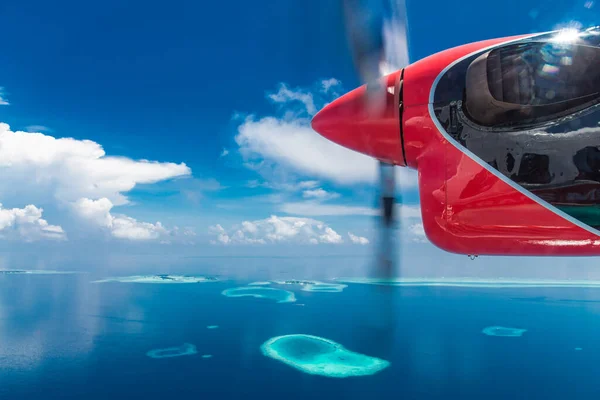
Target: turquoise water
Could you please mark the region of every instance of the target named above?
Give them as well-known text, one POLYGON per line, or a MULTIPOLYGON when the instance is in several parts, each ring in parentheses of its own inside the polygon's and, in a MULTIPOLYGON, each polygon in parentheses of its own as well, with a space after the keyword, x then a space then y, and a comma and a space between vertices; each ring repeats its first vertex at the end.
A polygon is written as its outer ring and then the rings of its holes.
MULTIPOLYGON (((350 282, 342 292, 328 293, 305 291, 299 286, 282 286, 295 294, 296 302, 279 303, 289 295, 266 297, 226 297, 222 292, 266 280, 264 276, 231 277, 221 276, 219 281, 189 284, 91 283, 104 277, 87 274, 1 274, 0 283, 0 399, 18 400, 49 399, 122 399, 207 398, 230 399, 249 398, 274 399, 362 399, 381 398, 444 399, 597 398, 600 349, 600 289, 593 287, 548 287, 547 282, 537 287, 530 282, 520 287, 515 285, 455 286, 418 285, 414 286, 383 286, 350 282), (161 355, 187 354, 151 359, 147 353, 158 350, 161 355), (493 336, 482 332, 488 327, 502 327, 493 336), (275 341, 265 350, 265 343, 280 337, 289 338, 275 341), (520 336, 510 336, 515 329, 524 330, 520 336)), ((294 269, 294 279, 314 280, 294 269)), ((264 295, 265 291, 247 293, 264 295)))

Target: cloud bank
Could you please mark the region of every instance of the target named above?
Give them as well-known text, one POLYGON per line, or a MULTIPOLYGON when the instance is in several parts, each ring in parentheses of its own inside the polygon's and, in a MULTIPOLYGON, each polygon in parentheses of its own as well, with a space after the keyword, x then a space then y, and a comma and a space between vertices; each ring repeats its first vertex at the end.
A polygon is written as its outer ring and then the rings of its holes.
POLYGON ((350 232, 348 232, 348 235, 352 243, 356 244, 365 245, 369 244, 371 242, 365 237, 363 237, 355 235, 350 232))
POLYGON ((293 217, 280 217, 273 215, 270 217, 262 220, 250 221, 244 221, 239 225, 235 226, 230 229, 226 229, 219 224, 210 227, 208 231, 216 237, 211 243, 224 245, 237 244, 277 244, 281 243, 298 244, 339 244, 343 243, 342 237, 334 230, 323 222, 314 219, 293 217))
MULTIPOLYGON (((184 164, 133 159, 106 155, 101 145, 93 141, 70 138, 58 138, 38 132, 11 131, 9 124, 0 123, 0 200, 10 199, 12 203, 36 203, 53 204, 57 209, 68 212, 108 232, 114 238, 137 240, 159 239, 168 231, 159 223, 152 224, 138 221, 125 215, 116 216, 110 213, 113 207, 130 203, 126 194, 138 184, 148 184, 191 175, 191 170, 184 164)), ((9 221, 9 210, 11 226, 21 232, 26 231, 38 238, 67 237, 59 226, 48 225, 41 217, 42 210, 32 204, 22 209, 4 210, 5 220, 9 221)))

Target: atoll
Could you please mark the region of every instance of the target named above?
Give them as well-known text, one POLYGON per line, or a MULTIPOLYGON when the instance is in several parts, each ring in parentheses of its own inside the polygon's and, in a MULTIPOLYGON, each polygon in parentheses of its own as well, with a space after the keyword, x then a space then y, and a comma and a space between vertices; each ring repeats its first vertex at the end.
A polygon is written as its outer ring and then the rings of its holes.
POLYGON ((286 280, 282 281, 274 281, 275 284, 282 285, 297 285, 301 286, 301 291, 313 292, 336 293, 342 292, 347 286, 346 284, 333 283, 329 283, 317 281, 299 280, 286 280))
POLYGON ((264 298, 274 300, 279 303, 295 302, 296 300, 294 293, 292 292, 280 289, 258 286, 248 286, 244 287, 239 287, 227 289, 222 292, 222 294, 228 297, 247 297, 264 298))
POLYGON ((74 274, 79 274, 84 272, 78 271, 67 271, 45 270, 0 270, 0 275, 17 275, 21 274, 28 275, 53 275, 74 274))
POLYGON ((199 276, 192 276, 170 275, 165 274, 163 275, 141 275, 122 277, 115 277, 94 281, 94 283, 119 282, 122 283, 136 283, 159 284, 176 284, 195 283, 214 282, 219 280, 213 277, 199 276))
POLYGON ((514 337, 520 337, 528 330, 524 329, 514 328, 498 326, 491 326, 483 329, 482 333, 489 336, 514 337))
POLYGON ((181 346, 150 350, 146 354, 147 356, 153 358, 157 359, 184 356, 197 354, 197 350, 195 345, 189 343, 185 343, 181 346))
POLYGON ((354 352, 331 340, 316 336, 301 334, 293 334, 274 337, 266 341, 261 347, 262 352, 266 356, 282 362, 305 373, 335 378, 341 378, 372 375, 386 368, 390 365, 388 361, 354 352))

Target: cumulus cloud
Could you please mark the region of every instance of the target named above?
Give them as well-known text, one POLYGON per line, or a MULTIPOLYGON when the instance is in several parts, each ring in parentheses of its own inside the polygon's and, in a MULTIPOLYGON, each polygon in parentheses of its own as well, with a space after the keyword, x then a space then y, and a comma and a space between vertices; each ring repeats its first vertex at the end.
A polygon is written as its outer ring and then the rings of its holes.
MULTIPOLYGON (((8 124, 0 122, 0 199, 24 199, 36 203, 40 201, 56 205, 57 209, 73 208, 77 215, 95 223, 99 226, 108 229, 113 237, 128 239, 150 239, 162 237, 167 230, 159 223, 153 224, 141 222, 123 215, 116 216, 109 213, 113 206, 128 204, 127 192, 140 184, 149 184, 190 175, 191 171, 184 163, 180 164, 142 160, 134 160, 124 157, 107 156, 101 145, 89 140, 79 140, 71 138, 58 138, 38 132, 12 131, 8 124)), ((44 228, 46 232, 56 228, 50 225, 44 228)), ((38 224, 45 224, 40 216, 38 224)))
POLYGON ((89 140, 79 140, 71 138, 56 138, 40 133, 11 131, 8 124, 0 123, 0 172, 3 178, 0 184, 0 195, 4 195, 8 190, 13 191, 17 182, 17 188, 22 189, 23 186, 50 193, 61 201, 75 201, 81 198, 107 198, 116 205, 126 204, 128 200, 124 194, 132 189, 138 184, 149 184, 172 178, 190 175, 191 171, 185 164, 165 163, 142 160, 134 160, 124 157, 107 156, 99 144, 89 140))
POLYGON ((110 233, 110 235, 116 238, 140 241, 146 240, 165 239, 172 235, 173 231, 167 229, 159 222, 153 223, 142 222, 130 217, 123 215, 114 215, 110 213, 114 205, 108 198, 102 198, 97 200, 93 200, 86 198, 82 198, 73 204, 73 209, 79 216, 110 233))
POLYGON ((110 227, 112 235, 117 238, 133 240, 146 240, 157 239, 162 236, 167 234, 167 231, 160 222, 154 224, 150 223, 137 221, 136 219, 124 215, 119 217, 112 217, 112 223, 110 227))
POLYGON ((212 241, 213 244, 217 242, 223 244, 228 244, 232 241, 231 240, 225 229, 219 224, 216 225, 209 228, 209 232, 217 236, 216 241, 212 241))
MULTIPOLYGON (((239 126, 235 140, 247 166, 262 173, 269 172, 276 168, 295 173, 346 185, 361 183, 374 184, 378 179, 377 162, 372 158, 340 146, 324 138, 312 130, 309 119, 304 116, 316 113, 316 108, 313 95, 300 89, 293 91, 283 84, 277 93, 270 95, 270 99, 287 106, 282 116, 268 116, 261 118, 247 116, 239 126), (301 109, 289 102, 293 99, 301 103, 301 109)), ((402 187, 415 187, 417 182, 416 173, 405 168, 397 168, 397 178, 402 187)), ((325 101, 320 101, 319 106, 325 105, 325 101)))
POLYGON ((356 244, 365 245, 369 244, 370 242, 367 238, 355 235, 350 232, 348 232, 348 235, 352 243, 356 244))
POLYGON ((67 238, 61 226, 47 224, 49 223, 41 217, 44 210, 33 205, 28 205, 23 208, 14 208, 10 209, 2 208, 2 204, 0 204, 0 238, 16 239, 17 238, 30 242, 45 239, 64 240, 67 238))
POLYGON ((221 153, 220 156, 220 157, 224 157, 228 155, 230 153, 228 149, 224 148, 221 153))
POLYGON ((329 192, 321 188, 316 188, 318 189, 314 189, 304 190, 302 193, 302 197, 308 199, 317 199, 322 201, 336 198, 340 196, 338 193, 329 192))
POLYGON ((209 232, 216 237, 211 243, 216 244, 218 243, 226 245, 233 244, 276 244, 283 243, 306 244, 338 244, 343 243, 342 237, 333 229, 323 222, 314 219, 293 217, 279 217, 274 215, 266 219, 254 221, 244 221, 239 225, 227 230, 220 225, 216 225, 209 228, 209 232))

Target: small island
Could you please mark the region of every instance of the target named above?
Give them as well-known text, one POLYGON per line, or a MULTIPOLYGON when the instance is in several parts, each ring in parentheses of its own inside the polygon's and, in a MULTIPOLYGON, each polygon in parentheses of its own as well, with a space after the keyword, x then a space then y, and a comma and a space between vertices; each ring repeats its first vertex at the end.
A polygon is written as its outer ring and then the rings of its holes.
POLYGON ((268 340, 260 347, 264 355, 284 363, 305 373, 334 378, 342 378, 363 376, 375 374, 391 365, 388 361, 354 352, 331 340, 316 336, 301 334, 293 334, 274 337, 268 340))
POLYGON ((199 276, 190 276, 174 275, 162 274, 160 275, 141 275, 122 277, 116 277, 99 280, 92 282, 95 283, 117 282, 124 283, 135 283, 158 284, 177 284, 194 283, 215 282, 219 280, 213 277, 199 276))
POLYGON ((343 291, 347 286, 346 284, 333 283, 329 283, 317 281, 299 280, 285 280, 283 281, 274 281, 275 284, 282 285, 296 285, 301 286, 301 291, 313 292, 334 293, 338 293, 343 291))
POLYGON ((279 303, 284 303, 295 302, 296 300, 294 293, 286 290, 279 289, 260 286, 247 286, 245 287, 239 287, 227 289, 222 292, 222 294, 228 297, 248 297, 263 298, 273 300, 279 303))
POLYGON ((489 336, 512 337, 520 337, 528 330, 524 329, 514 328, 498 326, 491 326, 483 329, 482 333, 489 336))
POLYGON ((157 359, 184 356, 192 355, 197 354, 197 350, 195 345, 189 343, 185 343, 181 346, 173 347, 158 349, 151 350, 146 353, 148 357, 157 359))
POLYGON ((73 274, 78 274, 83 273, 78 271, 67 271, 45 270, 0 270, 0 275, 22 275, 20 274, 27 275, 52 275, 73 274))

